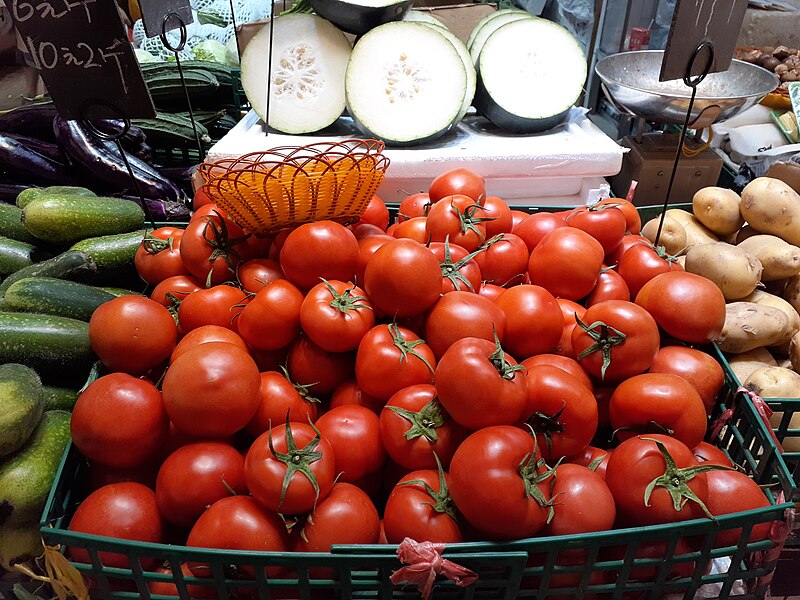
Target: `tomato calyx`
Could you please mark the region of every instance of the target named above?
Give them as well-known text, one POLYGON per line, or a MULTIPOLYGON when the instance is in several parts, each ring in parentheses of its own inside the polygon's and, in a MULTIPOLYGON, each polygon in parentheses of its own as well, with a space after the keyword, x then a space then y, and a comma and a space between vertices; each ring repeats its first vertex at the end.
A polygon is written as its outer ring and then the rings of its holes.
POLYGON ((495 217, 485 217, 475 216, 478 210, 483 211, 483 207, 478 203, 466 206, 463 213, 456 206, 451 203, 449 208, 459 220, 461 233, 463 235, 470 231, 476 234, 481 240, 485 239, 485 233, 476 226, 485 222, 495 220, 495 217))
POLYGON ((356 286, 354 285, 346 289, 343 293, 339 294, 331 284, 325 278, 320 278, 333 298, 328 305, 344 314, 352 311, 356 311, 362 309, 373 310, 371 306, 365 303, 368 299, 364 296, 353 295, 352 293, 356 286))
POLYGON ((667 252, 665 246, 661 245, 653 245, 653 248, 656 253, 658 257, 670 263, 675 263, 679 262, 679 257, 676 255, 672 255, 667 252))
POLYGON ((460 292, 461 288, 460 285, 464 284, 471 292, 475 292, 474 286, 471 283, 468 278, 461 273, 461 269, 477 256, 486 250, 490 245, 488 242, 478 248, 453 264, 449 240, 449 235, 445 238, 444 245, 444 259, 440 264, 441 273, 443 278, 449 279, 455 290, 460 292))
POLYGON ((432 374, 435 370, 426 359, 415 350, 416 347, 426 343, 421 339, 409 341, 404 338, 397 324, 393 322, 387 326, 393 341, 394 346, 400 350, 401 354, 401 362, 408 360, 408 355, 414 356, 425 364, 432 374))
POLYGON ((311 484, 316 494, 314 506, 319 498, 320 491, 316 476, 309 466, 323 457, 323 452, 316 450, 321 440, 321 434, 317 428, 311 425, 317 435, 303 448, 298 448, 295 441, 291 430, 288 411, 287 413, 285 435, 287 447, 287 453, 277 452, 274 447, 271 426, 269 430, 268 445, 275 459, 286 465, 286 472, 283 479, 280 500, 278 508, 282 506, 290 483, 295 473, 299 472, 303 474, 311 484))
POLYGON ((614 437, 619 432, 632 432, 636 434, 661 434, 671 436, 675 433, 673 430, 660 424, 653 420, 651 420, 642 425, 627 426, 616 429, 613 433, 614 437))
POLYGON ((611 363, 611 352, 613 347, 624 344, 628 336, 621 331, 601 321, 597 321, 587 326, 575 313, 576 324, 593 339, 594 343, 579 354, 577 358, 578 361, 596 352, 600 351, 602 356, 601 377, 603 381, 607 369, 611 363))
POLYGON ((537 458, 535 453, 529 453, 523 457, 518 466, 518 471, 523 480, 526 497, 535 500, 540 507, 548 509, 548 517, 546 523, 550 523, 555 513, 553 500, 548 500, 538 485, 555 475, 555 468, 549 468, 543 458, 537 458))
POLYGON ((154 255, 167 250, 172 251, 175 238, 171 235, 167 239, 163 239, 153 236, 151 232, 147 232, 142 241, 142 247, 147 254, 154 255))
POLYGON ((495 330, 494 334, 495 348, 492 354, 489 355, 488 358, 498 372, 502 379, 509 380, 514 380, 516 372, 526 370, 524 366, 520 365, 512 365, 506 360, 504 351, 495 330))
POLYGON ((433 503, 425 503, 438 513, 445 514, 451 517, 454 521, 458 521, 455 504, 450 494, 447 484, 443 468, 438 456, 434 452, 434 457, 436 461, 438 472, 439 492, 436 492, 427 482, 420 480, 412 480, 400 483, 397 485, 406 486, 416 485, 422 486, 433 501, 433 503))
MULTIPOLYGON (((249 235, 238 238, 229 239, 228 229, 224 219, 218 213, 214 213, 219 217, 219 222, 215 221, 211 216, 207 216, 203 217, 206 222, 202 234, 205 241, 212 248, 212 252, 209 257, 208 262, 213 265, 214 261, 220 258, 224 259, 230 271, 235 273, 236 262, 231 256, 232 254, 238 256, 232 248, 233 245, 246 241, 249 235)), ((213 269, 210 269, 206 282, 206 287, 211 287, 213 269)))
POLYGON ((534 412, 528 421, 528 425, 532 430, 532 432, 541 434, 544 438, 549 453, 552 452, 552 434, 557 433, 562 433, 564 430, 564 426, 559 420, 566 407, 565 401, 562 406, 556 413, 550 415, 540 412, 534 412))
POLYGON ((310 403, 315 404, 321 403, 320 399, 312 395, 309 390, 320 382, 316 382, 307 384, 301 384, 292 380, 286 366, 281 366, 281 370, 284 376, 287 380, 294 388, 303 400, 310 403))
POLYGON ((724 466, 708 464, 682 468, 678 468, 674 460, 665 446, 662 442, 654 438, 640 437, 639 439, 654 442, 665 461, 665 473, 649 483, 644 492, 644 503, 646 507, 650 506, 649 500, 656 486, 664 488, 671 496, 673 503, 673 508, 677 511, 681 511, 684 505, 689 501, 697 503, 709 519, 716 520, 705 504, 687 485, 690 480, 700 473, 716 470, 734 470, 724 466))
POLYGON ((423 436, 428 442, 435 443, 438 439, 438 435, 436 429, 443 426, 447 418, 438 399, 435 397, 418 411, 413 411, 400 407, 387 405, 386 408, 410 422, 411 426, 407 430, 404 435, 405 439, 410 441, 423 436))
POLYGON ((590 462, 587 466, 588 469, 594 472, 596 472, 599 467, 609 454, 603 454, 590 462))

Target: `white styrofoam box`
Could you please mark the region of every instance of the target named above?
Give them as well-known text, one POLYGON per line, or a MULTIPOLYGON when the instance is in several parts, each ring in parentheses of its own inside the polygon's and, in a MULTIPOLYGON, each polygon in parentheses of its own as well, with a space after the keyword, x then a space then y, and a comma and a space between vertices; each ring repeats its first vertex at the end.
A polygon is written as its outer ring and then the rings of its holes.
MULTIPOLYGON (((567 122, 547 132, 534 135, 516 135, 501 131, 481 117, 469 116, 445 136, 428 144, 406 148, 387 148, 384 152, 391 162, 384 181, 378 193, 385 201, 396 202, 409 193, 426 190, 432 179, 446 170, 461 167, 470 169, 484 177, 487 183, 487 193, 518 204, 524 199, 571 196, 580 192, 586 178, 606 177, 617 174, 621 167, 624 149, 604 133, 587 118, 585 110, 573 108, 567 122)), ((317 142, 336 141, 361 136, 348 117, 342 117, 324 135, 316 134, 299 136, 268 132, 262 120, 252 111, 221 140, 209 150, 207 160, 211 162, 282 146, 298 146, 317 142)))

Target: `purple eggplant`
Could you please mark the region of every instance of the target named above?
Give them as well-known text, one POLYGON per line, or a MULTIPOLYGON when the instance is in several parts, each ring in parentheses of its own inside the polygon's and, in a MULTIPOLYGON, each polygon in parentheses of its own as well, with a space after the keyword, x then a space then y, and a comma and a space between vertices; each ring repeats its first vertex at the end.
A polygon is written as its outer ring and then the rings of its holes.
MULTIPOLYGON (((162 221, 179 222, 184 222, 188 221, 191 215, 191 211, 184 202, 165 201, 145 198, 146 211, 149 217, 156 222, 162 221)), ((140 206, 143 206, 140 198, 126 195, 121 198, 135 202, 140 206)))
POLYGON ((22 184, 2 182, 0 185, 0 201, 14 204, 18 195, 24 190, 34 186, 22 184))
POLYGON ((39 106, 29 106, 16 108, 0 116, 0 133, 13 133, 32 137, 49 142, 55 142, 53 130, 53 120, 57 114, 56 109, 51 105, 43 105, 39 106))
POLYGON ((19 134, 11 133, 2 134, 2 135, 16 140, 21 143, 29 149, 42 155, 54 161, 67 166, 69 161, 57 144, 43 141, 39 139, 19 134))
MULTIPOLYGON (((133 193, 137 191, 115 143, 101 140, 93 136, 78 121, 69 121, 56 117, 53 123, 54 129, 59 146, 73 161, 94 178, 120 191, 128 190, 133 193)), ((151 166, 130 154, 124 154, 132 169, 138 185, 138 191, 146 198, 180 202, 184 197, 183 192, 151 166)))
POLYGON ((4 168, 16 179, 44 184, 59 185, 77 185, 78 181, 70 168, 66 165, 55 161, 29 148, 17 140, 7 136, 0 134, 0 167, 4 168))

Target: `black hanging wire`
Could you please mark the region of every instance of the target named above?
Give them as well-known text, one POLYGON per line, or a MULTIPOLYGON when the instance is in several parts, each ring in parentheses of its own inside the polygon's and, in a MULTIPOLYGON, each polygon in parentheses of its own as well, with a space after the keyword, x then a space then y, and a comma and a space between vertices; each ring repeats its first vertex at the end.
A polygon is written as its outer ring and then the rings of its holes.
POLYGON ((109 102, 103 101, 95 101, 84 104, 81 108, 80 120, 83 126, 93 135, 102 141, 110 141, 114 143, 120 155, 130 177, 146 218, 154 230, 156 225, 142 192, 138 181, 122 145, 121 140, 128 132, 131 126, 131 121, 124 112, 114 105, 109 102), (114 113, 118 114, 123 126, 119 131, 110 132, 99 129, 92 121, 85 118, 85 114, 91 106, 100 106, 114 113))
POLYGON ((233 29, 233 33, 236 40, 237 53, 240 57, 241 54, 238 42, 238 36, 237 31, 238 29, 235 14, 234 0, 229 0, 229 2, 231 13, 231 20, 233 29))
POLYGON ((715 57, 715 51, 713 43, 706 40, 697 46, 692 55, 683 79, 685 85, 691 88, 691 95, 687 111, 677 147, 673 166, 659 222, 654 244, 658 247, 667 209, 669 205, 671 193, 679 164, 683 153, 682 151, 689 126, 699 84, 703 81, 710 72, 713 66, 715 57), (701 73, 697 76, 693 76, 696 61, 704 49, 708 49, 708 59, 701 73))
POLYGON ((199 160, 202 161, 204 154, 204 148, 197 129, 194 116, 189 93, 185 80, 184 74, 179 54, 185 47, 187 39, 187 32, 185 23, 181 17, 176 12, 170 12, 164 16, 162 23, 160 38, 163 45, 169 50, 173 52, 175 57, 179 75, 186 99, 191 124, 199 154, 199 160), (169 21, 174 18, 179 23, 180 39, 177 46, 173 46, 167 37, 169 21))

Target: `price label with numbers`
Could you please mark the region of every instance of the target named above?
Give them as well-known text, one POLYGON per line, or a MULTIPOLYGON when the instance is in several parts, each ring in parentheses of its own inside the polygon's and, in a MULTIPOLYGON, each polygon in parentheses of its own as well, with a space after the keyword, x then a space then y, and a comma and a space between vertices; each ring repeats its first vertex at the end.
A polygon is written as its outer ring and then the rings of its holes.
POLYGON ((66 119, 147 118, 155 116, 154 106, 115 3, 111 0, 5 0, 8 11, 34 67, 38 69, 60 115, 66 119))
POLYGON ((154 37, 189 24, 193 22, 193 18, 189 0, 139 0, 143 24, 147 37, 154 37))

